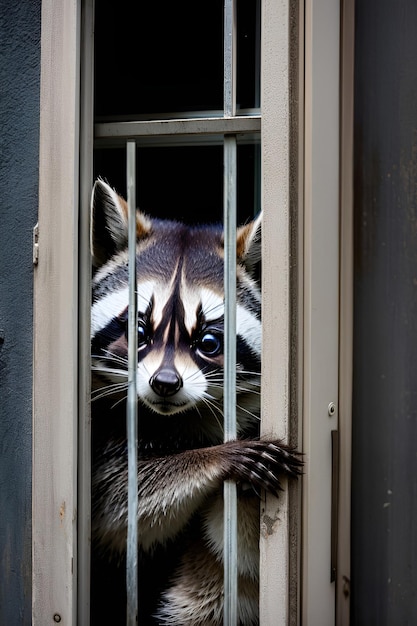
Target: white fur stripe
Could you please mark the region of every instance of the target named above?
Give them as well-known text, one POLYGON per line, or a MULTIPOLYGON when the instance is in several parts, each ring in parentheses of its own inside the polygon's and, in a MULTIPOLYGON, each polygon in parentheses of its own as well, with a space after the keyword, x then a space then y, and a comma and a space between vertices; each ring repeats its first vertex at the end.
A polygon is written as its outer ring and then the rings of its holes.
POLYGON ((261 354, 262 331, 260 322, 255 316, 240 305, 238 304, 236 314, 236 327, 237 335, 241 336, 257 355, 261 354))
POLYGON ((106 327, 108 323, 127 308, 129 300, 128 288, 124 287, 107 295, 92 305, 91 316, 91 337, 94 337, 97 332, 106 327))
MULTIPOLYGON (((237 335, 241 336, 254 352, 260 356, 261 350, 262 334, 260 321, 250 311, 246 310, 243 306, 238 304, 236 312, 236 327, 237 335)), ((222 298, 208 289, 202 289, 200 294, 203 313, 207 322, 213 321, 224 316, 224 303, 222 298)), ((195 318, 187 324, 192 328, 195 323, 195 318)))

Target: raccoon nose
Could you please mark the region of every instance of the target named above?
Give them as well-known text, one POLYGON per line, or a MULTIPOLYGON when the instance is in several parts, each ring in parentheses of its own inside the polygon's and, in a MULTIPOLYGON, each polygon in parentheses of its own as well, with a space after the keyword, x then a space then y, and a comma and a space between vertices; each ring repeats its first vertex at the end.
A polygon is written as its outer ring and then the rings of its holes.
POLYGON ((152 376, 149 382, 155 393, 162 397, 168 397, 173 395, 178 392, 183 385, 182 379, 174 369, 161 369, 152 376))

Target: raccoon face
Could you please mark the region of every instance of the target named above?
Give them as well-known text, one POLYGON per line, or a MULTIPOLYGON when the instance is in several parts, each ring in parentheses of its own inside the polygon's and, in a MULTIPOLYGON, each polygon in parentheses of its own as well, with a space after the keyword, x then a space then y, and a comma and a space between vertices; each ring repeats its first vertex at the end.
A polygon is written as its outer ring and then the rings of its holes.
MULTIPOLYGON (((167 416, 197 410, 200 417, 218 421, 222 411, 224 307, 223 282, 223 235, 220 227, 191 227, 175 222, 150 219, 137 211, 137 236, 136 249, 138 317, 138 359, 137 382, 139 402, 156 414, 167 416)), ((105 183, 99 179, 95 184, 92 199, 92 246, 94 263, 97 268, 93 281, 93 300, 91 318, 92 360, 94 397, 112 396, 115 402, 127 395, 128 256, 127 251, 127 204, 105 183)), ((261 341, 260 302, 259 291, 248 270, 258 260, 260 232, 260 219, 239 229, 237 243, 238 264, 237 277, 237 357, 238 427, 244 431, 246 423, 255 420, 259 409, 259 384, 261 341)))

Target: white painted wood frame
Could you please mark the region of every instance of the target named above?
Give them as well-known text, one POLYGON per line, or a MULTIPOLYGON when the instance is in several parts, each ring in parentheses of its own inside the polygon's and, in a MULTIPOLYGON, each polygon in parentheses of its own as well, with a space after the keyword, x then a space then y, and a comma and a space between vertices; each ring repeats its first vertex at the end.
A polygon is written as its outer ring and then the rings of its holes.
MULTIPOLYGON (((261 430, 264 435, 273 435, 285 441, 289 441, 291 408, 290 401, 291 340, 293 323, 291 319, 292 283, 290 256, 291 212, 292 208, 291 187, 293 157, 291 144, 293 112, 290 108, 298 105, 290 100, 290 86, 295 68, 292 56, 294 45, 290 39, 294 20, 298 18, 298 11, 293 12, 296 4, 287 0, 263 0, 262 7, 261 93, 262 127, 262 205, 264 213, 262 241, 262 309, 263 331, 262 360, 262 411, 261 430)), ((295 555, 290 543, 291 506, 286 482, 278 500, 267 495, 261 506, 260 571, 260 623, 264 626, 295 624, 297 609, 296 602, 298 591, 290 582, 290 552, 295 555)))
POLYGON ((80 0, 42 0, 41 59, 41 96, 39 183, 39 258, 34 274, 34 370, 33 393, 33 513, 32 522, 33 544, 33 626, 59 623, 67 625, 76 624, 76 605, 77 444, 78 362, 77 346, 78 296, 77 256, 78 226, 79 107, 80 0))
MULTIPOLYGON (((336 585, 337 575, 336 552, 333 552, 333 581, 331 576, 332 494, 332 432, 337 431, 339 444, 346 445, 341 441, 339 392, 340 352, 340 227, 340 112, 341 4, 339 0, 310 0, 305 3, 304 106, 304 162, 303 297, 303 447, 306 461, 305 475, 303 479, 302 596, 301 624, 311 626, 332 626, 336 623, 336 585)), ((338 502, 333 498, 334 511, 341 512, 338 502)), ((333 532, 340 530, 334 517, 333 532)), ((348 535, 342 541, 349 543, 348 535)))

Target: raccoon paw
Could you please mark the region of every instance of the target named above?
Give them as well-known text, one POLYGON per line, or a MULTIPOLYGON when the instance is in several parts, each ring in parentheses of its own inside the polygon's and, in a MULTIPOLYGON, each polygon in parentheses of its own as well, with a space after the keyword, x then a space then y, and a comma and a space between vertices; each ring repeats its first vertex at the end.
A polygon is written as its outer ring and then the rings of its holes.
POLYGON ((280 478, 284 475, 296 478, 302 473, 302 461, 299 454, 289 447, 279 441, 247 440, 239 440, 232 442, 228 442, 225 446, 230 446, 231 458, 231 477, 240 482, 246 482, 256 489, 263 489, 276 495, 281 489, 280 478))

